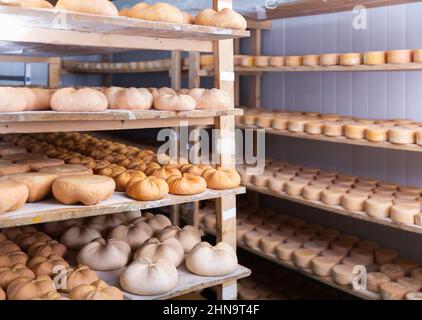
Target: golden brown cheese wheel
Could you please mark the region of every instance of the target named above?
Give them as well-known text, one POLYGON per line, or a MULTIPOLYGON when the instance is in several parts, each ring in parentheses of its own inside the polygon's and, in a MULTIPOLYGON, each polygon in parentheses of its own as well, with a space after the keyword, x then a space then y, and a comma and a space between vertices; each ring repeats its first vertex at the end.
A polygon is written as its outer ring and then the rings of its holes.
POLYGON ((313 250, 314 252, 318 254, 329 247, 330 243, 329 241, 319 240, 312 240, 304 243, 303 246, 305 248, 313 250))
POLYGON ((225 28, 244 30, 247 28, 247 21, 243 16, 236 12, 228 8, 223 8, 220 12, 210 9, 206 9, 199 12, 195 18, 195 24, 205 25, 218 27, 225 28))
POLYGON ((362 54, 358 53, 348 53, 344 54, 341 54, 340 57, 340 65, 347 66, 351 66, 358 65, 362 64, 362 54))
POLYGON ((334 259, 329 257, 319 256, 312 259, 312 269, 314 274, 318 276, 325 277, 329 277, 331 274, 333 267, 339 262, 334 259))
POLYGON ((285 58, 284 56, 272 56, 274 57, 270 57, 269 61, 269 65, 273 67, 280 67, 284 66, 285 58))
POLYGON ((293 261, 296 266, 300 268, 309 268, 311 267, 312 259, 317 255, 314 250, 309 249, 301 248, 303 249, 298 249, 293 252, 293 261))
POLYGON ((358 248, 362 248, 367 249, 373 251, 377 250, 379 247, 380 246, 376 243, 371 241, 364 240, 362 240, 358 242, 357 245, 358 248))
POLYGON ((35 242, 35 243, 31 245, 28 249, 28 255, 31 257, 40 256, 45 257, 49 257, 50 255, 59 256, 63 257, 66 253, 67 252, 67 248, 56 240, 49 240, 47 241, 35 242))
POLYGON ((269 57, 267 56, 255 56, 254 59, 254 65, 257 67, 267 67, 269 63, 269 57))
POLYGON ((92 169, 88 169, 86 166, 80 165, 73 165, 65 164, 67 165, 62 165, 47 167, 40 169, 39 172, 44 173, 56 174, 59 176, 75 175, 88 174, 93 174, 93 173, 92 169))
POLYGON ((330 121, 325 121, 324 124, 324 135, 331 137, 340 137, 344 135, 344 124, 340 122, 330 121))
POLYGON ((350 256, 362 262, 365 266, 369 266, 373 264, 374 262, 374 257, 373 250, 365 248, 355 248, 350 251, 350 256))
POLYGON ((335 240, 337 241, 332 242, 331 244, 331 248, 337 250, 347 253, 354 247, 354 244, 347 241, 335 240))
POLYGON ((353 280, 355 276, 353 272, 353 266, 349 265, 340 264, 335 266, 334 266, 332 270, 332 274, 333 280, 337 283, 341 285, 349 285, 353 280))
POLYGON ((341 250, 333 249, 326 249, 321 252, 321 256, 333 259, 334 261, 335 259, 336 264, 339 264, 344 257, 348 253, 341 250))
POLYGON ((390 282, 385 282, 380 285, 379 288, 380 293, 383 300, 400 300, 404 299, 408 288, 405 286, 396 282, 390 282))
POLYGON ((400 265, 392 263, 388 263, 381 266, 380 267, 380 272, 381 272, 387 275, 390 279, 394 281, 405 276, 405 271, 400 265))
POLYGON ((350 139, 364 139, 365 137, 366 130, 368 127, 368 125, 356 122, 357 123, 349 123, 344 126, 345 136, 350 139))
POLYGON ((389 64, 400 64, 411 63, 413 60, 413 51, 411 50, 391 50, 387 52, 387 60, 389 64))
POLYGON ((368 141, 373 142, 383 142, 388 141, 389 132, 389 128, 377 125, 371 125, 366 129, 365 133, 365 137, 368 141))
POLYGON ((285 65, 288 66, 301 66, 302 64, 303 59, 302 56, 286 56, 285 59, 285 65))
POLYGON ((298 244, 286 243, 282 243, 278 245, 277 244, 276 251, 277 257, 281 260, 285 261, 289 261, 292 260, 292 256, 294 251, 300 248, 300 245, 298 244))
POLYGON ((384 51, 369 51, 371 52, 366 52, 364 55, 364 64, 369 65, 378 65, 385 64, 387 60, 387 53, 384 51))

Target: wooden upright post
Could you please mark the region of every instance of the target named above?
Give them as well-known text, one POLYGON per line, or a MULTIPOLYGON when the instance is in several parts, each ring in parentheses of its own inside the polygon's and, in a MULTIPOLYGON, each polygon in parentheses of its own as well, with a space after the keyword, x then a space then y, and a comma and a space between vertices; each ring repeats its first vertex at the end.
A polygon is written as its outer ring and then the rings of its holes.
POLYGON ((61 86, 61 59, 59 58, 53 58, 55 59, 50 59, 48 62, 48 87, 53 88, 57 88, 61 86))
MULTIPOLYGON (((251 103, 253 108, 261 108, 261 73, 252 76, 251 87, 251 103)), ((261 29, 251 29, 251 54, 257 56, 261 56, 261 41, 262 33, 261 29)))
MULTIPOLYGON (((233 40, 214 41, 214 75, 215 87, 226 91, 232 98, 234 103, 234 82, 235 78, 234 71, 233 40)), ((230 244, 235 250, 236 246, 236 196, 228 196, 217 199, 216 204, 216 216, 217 240, 230 244)), ((220 162, 219 166, 232 169, 235 165, 235 150, 234 146, 235 136, 235 127, 234 116, 224 116, 216 118, 215 123, 215 128, 219 130, 216 138, 219 140, 218 144, 220 162)), ((237 295, 237 282, 230 282, 225 284, 218 286, 217 294, 219 299, 236 299, 237 295)), ((218 11, 226 7, 232 7, 232 0, 213 0, 213 8, 218 11)))

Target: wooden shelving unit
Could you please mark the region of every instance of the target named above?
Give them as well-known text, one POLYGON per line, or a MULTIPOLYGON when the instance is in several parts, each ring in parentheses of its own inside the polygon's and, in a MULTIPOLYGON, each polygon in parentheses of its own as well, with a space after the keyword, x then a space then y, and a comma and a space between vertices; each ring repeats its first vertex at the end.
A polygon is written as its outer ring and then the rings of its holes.
POLYGON ((406 151, 415 152, 422 152, 422 146, 414 144, 410 145, 401 145, 395 144, 388 142, 372 142, 365 140, 361 139, 355 140, 344 137, 330 137, 323 135, 315 135, 304 133, 297 133, 291 132, 287 130, 278 130, 270 128, 258 128, 255 126, 250 126, 241 124, 237 124, 236 127, 243 129, 261 130, 265 131, 266 134, 283 136, 287 137, 310 140, 315 141, 319 141, 351 145, 367 147, 406 151))
MULTIPOLYGON (((0 54, 5 56, 11 54, 25 57, 57 57, 73 55, 103 54, 144 49, 202 52, 213 52, 215 59, 215 86, 224 90, 234 98, 234 82, 221 75, 233 73, 233 39, 248 36, 250 32, 203 26, 165 23, 138 20, 122 17, 108 17, 51 10, 34 9, 0 6, 0 18, 2 22, 0 54)), ((0 113, 0 133, 23 133, 65 131, 93 131, 123 129, 139 129, 155 127, 178 127, 182 125, 212 125, 220 130, 218 138, 221 142, 234 139, 234 116, 242 111, 234 109, 225 111, 196 110, 188 113, 170 113, 153 110, 143 112, 113 111, 98 113, 74 113, 40 112, 0 113)), ((185 197, 168 196, 164 200, 155 202, 136 202, 116 193, 109 199, 110 203, 104 202, 97 206, 87 207, 70 206, 62 207, 56 203, 43 202, 24 206, 22 210, 1 215, 1 226, 8 226, 29 224, 124 211, 130 208, 149 208, 208 199, 216 199, 217 240, 236 246, 236 216, 232 214, 236 209, 236 194, 243 193, 243 187, 234 190, 221 192, 208 190, 201 195, 185 197)), ((227 277, 211 279, 203 277, 196 277, 195 281, 180 281, 177 290, 162 298, 168 298, 185 294, 209 286, 218 285, 218 299, 235 299, 237 294, 236 280, 249 275, 251 271, 240 266, 235 273, 227 277)), ((234 168, 234 154, 226 148, 220 148, 219 156, 221 165, 234 168)), ((214 9, 219 10, 229 2, 213 0, 214 9)))
POLYGON ((328 206, 321 202, 317 201, 310 201, 298 196, 291 196, 281 191, 279 192, 273 191, 267 188, 260 188, 255 186, 251 184, 245 184, 245 187, 249 190, 274 197, 294 202, 299 204, 334 213, 352 218, 386 226, 397 229, 418 234, 422 234, 422 226, 401 224, 393 221, 387 218, 374 218, 369 216, 362 212, 349 211, 339 206, 328 206))

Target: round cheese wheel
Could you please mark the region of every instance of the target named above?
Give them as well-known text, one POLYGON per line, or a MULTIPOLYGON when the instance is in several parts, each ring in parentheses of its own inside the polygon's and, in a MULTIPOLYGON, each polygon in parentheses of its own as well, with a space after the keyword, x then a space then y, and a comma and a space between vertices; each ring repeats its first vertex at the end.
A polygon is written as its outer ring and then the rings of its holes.
POLYGON ((115 87, 111 87, 106 89, 102 92, 106 95, 110 109, 115 109, 138 110, 147 110, 153 107, 153 96, 148 89, 144 88, 127 88, 115 87))
POLYGON ((49 159, 36 159, 26 160, 20 161, 20 163, 29 165, 31 171, 38 171, 42 169, 43 168, 51 166, 64 165, 64 161, 59 159, 53 159, 47 158, 49 159))
POLYGON ((367 274, 367 289, 370 291, 375 292, 379 292, 380 290, 380 285, 387 282, 390 282, 391 280, 388 276, 382 273, 378 272, 371 272, 367 274))
POLYGON ((408 291, 416 292, 420 291, 422 287, 422 283, 420 280, 409 277, 404 277, 396 280, 396 282, 405 286, 408 288, 408 291))
POLYGON ((344 124, 340 122, 330 121, 325 121, 324 124, 324 135, 331 137, 340 137, 344 135, 344 124))
POLYGON ((293 261, 294 263, 297 267, 306 269, 311 267, 312 259, 317 255, 314 250, 302 248, 303 249, 298 249, 293 252, 293 261))
POLYGON ((22 264, 16 264, 16 265, 9 267, 0 267, 0 288, 5 289, 7 289, 8 285, 14 280, 18 278, 25 277, 25 278, 34 279, 35 275, 29 268, 22 264))
POLYGON ((411 50, 391 50, 387 52, 387 60, 389 64, 400 64, 411 63, 413 60, 413 51, 411 50))
POLYGON ((281 242, 279 238, 271 236, 266 236, 260 239, 259 246, 261 250, 265 253, 270 254, 275 253, 277 245, 281 242))
POLYGON ((340 60, 340 56, 337 54, 324 54, 320 55, 320 65, 325 66, 338 65, 340 60))
POLYGON ((416 145, 417 143, 420 147, 422 144, 422 129, 416 129, 416 145))
POLYGON ((284 117, 277 117, 276 115, 276 117, 272 119, 272 128, 278 130, 287 130, 288 126, 289 119, 284 117))
POLYGON ((298 118, 293 118, 295 119, 290 119, 287 123, 287 129, 292 132, 305 132, 305 127, 307 123, 310 120, 298 118))
POLYGON ((237 240, 240 241, 244 241, 244 238, 245 234, 251 231, 253 227, 248 226, 241 224, 237 226, 236 232, 237 240))
POLYGON ((260 113, 257 117, 255 121, 256 125, 261 128, 269 128, 272 126, 273 118, 274 117, 273 114, 269 113, 260 113))
POLYGON ((297 245, 302 246, 307 240, 302 237, 296 236, 291 236, 286 239, 286 243, 290 244, 294 244, 297 245))
POLYGON ((414 52, 414 62, 417 63, 421 63, 422 61, 422 49, 415 49, 414 52))
POLYGON ((340 241, 347 242, 352 244, 354 245, 358 243, 360 239, 356 236, 347 234, 343 234, 338 237, 339 242, 340 241))
POLYGON ((368 125, 356 122, 357 123, 349 123, 344 126, 345 136, 350 139, 364 139, 365 137, 366 130, 368 127, 368 125))
POLYGON ((287 181, 284 186, 284 190, 288 195, 295 196, 300 196, 302 193, 304 188, 308 185, 308 181, 303 179, 292 179, 294 180, 287 181))
POLYGON ((199 12, 195 18, 195 24, 208 25, 223 28, 228 28, 232 29, 245 30, 247 27, 247 22, 245 18, 240 14, 228 8, 223 8, 220 12, 210 9, 206 9, 199 12))
POLYGON ((337 230, 329 229, 321 229, 323 230, 319 231, 318 235, 327 239, 329 240, 327 241, 333 241, 338 238, 339 234, 340 234, 337 230))
POLYGON ((418 196, 420 195, 422 191, 421 189, 417 187, 407 186, 398 186, 399 190, 402 192, 412 193, 418 196))
POLYGON ((421 208, 410 205, 404 204, 396 204, 392 206, 391 211, 391 219, 396 222, 406 224, 414 224, 415 222, 415 216, 420 213, 420 209, 421 208))
POLYGON ((330 189, 325 189, 321 194, 321 202, 329 206, 336 206, 341 205, 343 196, 346 193, 341 190, 339 190, 328 188, 330 189))
POLYGON ((365 203, 368 198, 368 196, 367 195, 355 192, 350 192, 343 195, 341 204, 344 209, 352 211, 357 211, 361 212, 365 210, 365 203))
POLYGON ((373 189, 374 193, 377 194, 385 195, 390 196, 394 195, 395 191, 396 193, 396 188, 382 187, 377 187, 373 189))
POLYGON ((278 192, 281 192, 284 188, 285 183, 289 180, 287 180, 278 178, 270 178, 267 182, 267 184, 270 190, 278 192))
POLYGON ((325 277, 329 277, 331 274, 333 267, 338 263, 335 259, 328 257, 320 256, 312 259, 312 269, 314 274, 318 276, 325 277))
POLYGON ((415 130, 411 128, 401 127, 393 127, 389 129, 389 141, 394 144, 398 144, 402 145, 407 144, 415 144, 416 140, 416 137, 415 130))
POLYGON ((17 210, 23 207, 29 196, 29 190, 27 186, 23 183, 18 182, 14 181, 0 181, 0 214, 5 212, 17 210))
POLYGON ((295 236, 304 240, 304 241, 308 241, 310 240, 317 234, 318 230, 303 228, 301 228, 295 232, 295 236))
POLYGON ((390 279, 394 281, 405 276, 405 271, 400 265, 392 263, 387 263, 385 264, 380 266, 380 272, 381 272, 387 275, 390 279))
POLYGON ((285 261, 289 261, 292 260, 292 256, 294 251, 300 248, 300 245, 298 244, 286 243, 282 243, 278 245, 277 244, 276 251, 277 257, 281 260, 285 261))
POLYGON ((267 56, 255 56, 254 59, 254 65, 257 67, 267 67, 269 63, 269 57, 267 56))
POLYGON ((107 0, 93 1, 94 0, 82 1, 84 2, 73 0, 59 0, 56 4, 55 8, 61 10, 72 11, 93 14, 97 15, 114 16, 118 16, 119 14, 117 9, 113 3, 107 0))
POLYGON ((5 175, 17 173, 25 173, 30 171, 30 166, 26 164, 0 164, 0 176, 5 175))
POLYGON ((276 230, 270 234, 271 236, 278 239, 281 243, 285 241, 288 237, 292 235, 290 232, 283 230, 276 230))
POLYGON ((368 126, 365 133, 365 137, 368 141, 373 142, 384 142, 388 141, 389 137, 389 128, 387 127, 382 126, 378 125, 371 125, 369 126, 368 126))
POLYGON ((236 170, 232 169, 228 169, 218 168, 217 170, 211 169, 205 170, 202 176, 207 182, 207 187, 213 189, 221 190, 237 188, 240 184, 240 177, 236 170))
POLYGON ((362 54, 358 53, 348 53, 344 54, 341 54, 340 57, 340 65, 347 66, 351 66, 358 65, 362 64, 362 54))
POLYGON ((407 287, 403 285, 396 282, 390 282, 385 282, 380 285, 379 288, 380 293, 383 300, 400 300, 404 299, 407 292, 408 292, 407 287))
POLYGON ((305 132, 312 135, 319 135, 323 134, 324 128, 324 124, 320 121, 310 121, 306 123, 305 128, 305 132))
POLYGON ((344 241, 338 240, 331 243, 331 248, 337 250, 347 253, 354 247, 354 244, 347 241, 344 241))
POLYGON ((81 285, 90 285, 95 282, 99 280, 99 278, 95 271, 91 270, 87 266, 79 265, 74 268, 69 268, 65 270, 64 278, 60 284, 59 290, 66 293, 81 285))
POLYGON ((154 107, 159 110, 170 111, 188 111, 193 110, 198 106, 194 99, 190 95, 184 94, 164 94, 160 95, 154 99, 154 107))
POLYGON ((303 59, 302 56, 286 56, 285 59, 285 65, 288 66, 301 66, 302 64, 303 59))
POLYGON ((359 248, 355 248, 350 251, 350 256, 362 262, 365 266, 369 266, 373 264, 374 262, 374 257, 373 250, 365 248, 363 248, 357 247, 359 248))
POLYGON ((262 235, 269 235, 269 234, 277 229, 277 227, 274 227, 270 225, 265 224, 263 225, 257 225, 255 229, 256 229, 256 231, 262 235))
POLYGON ((357 242, 357 247, 366 249, 374 251, 375 250, 379 248, 379 245, 377 243, 370 241, 364 240, 357 242))
POLYGON ((369 65, 378 65, 385 64, 387 60, 387 55, 385 51, 369 51, 371 52, 366 52, 364 55, 364 64, 369 65))
POLYGON ((254 64, 254 57, 250 56, 242 56, 241 59, 241 66, 250 67, 252 67, 254 64))
POLYGON ((314 252, 318 254, 329 247, 330 243, 329 241, 319 240, 311 240, 313 241, 308 241, 303 244, 303 246, 304 248, 313 250, 314 252))
POLYGON ((390 215, 391 208, 393 205, 392 201, 391 201, 387 199, 383 199, 372 197, 365 201, 365 211, 367 214, 369 216, 377 218, 388 218, 390 215))
POLYGON ((319 55, 304 55, 303 58, 303 66, 314 66, 319 65, 319 55))
MULTIPOLYGON (((169 4, 165 3, 158 3, 151 5, 144 3, 139 3, 131 8, 128 13, 129 17, 134 18, 145 20, 155 21, 159 21, 171 23, 179 23, 177 24, 185 23, 184 17, 181 11, 175 7, 169 4)), ((199 25, 199 19, 197 23, 199 25)))
POLYGON ((274 57, 270 57, 269 61, 269 65, 273 67, 280 67, 284 66, 284 60, 285 60, 284 56, 272 56, 274 57))
POLYGON ((341 250, 333 249, 326 249, 320 252, 322 257, 326 257, 334 260, 335 262, 335 264, 339 264, 343 259, 347 253, 341 250))
POLYGON ((257 187, 258 187, 262 188, 267 186, 268 179, 269 180, 272 176, 272 175, 268 173, 265 173, 261 175, 254 175, 252 179, 252 183, 257 187))
POLYGON ((250 231, 244 235, 244 240, 246 245, 252 248, 253 248, 257 249, 262 236, 261 234, 255 231, 250 231))
POLYGON ((306 199, 306 200, 315 201, 319 201, 321 200, 321 196, 322 192, 327 188, 325 186, 312 184, 305 187, 302 192, 302 197, 306 199))
POLYGON ((409 259, 399 258, 395 260, 395 263, 402 267, 404 270, 406 275, 410 275, 412 270, 418 267, 419 266, 418 262, 409 259))
POLYGON ((334 266, 332 270, 332 274, 333 280, 337 283, 341 285, 349 285, 353 280, 355 276, 353 273, 353 266, 349 265, 340 264, 335 266, 334 266))
POLYGON ((110 231, 108 235, 108 239, 115 239, 120 240, 126 242, 130 246, 132 250, 136 250, 147 240, 152 237, 153 233, 152 229, 146 222, 142 221, 135 221, 134 223, 126 224, 122 224, 117 226, 110 231))
POLYGON ((233 108, 233 102, 231 97, 226 91, 214 88, 210 89, 206 89, 194 88, 189 91, 189 95, 195 100, 197 109, 226 109, 233 108))

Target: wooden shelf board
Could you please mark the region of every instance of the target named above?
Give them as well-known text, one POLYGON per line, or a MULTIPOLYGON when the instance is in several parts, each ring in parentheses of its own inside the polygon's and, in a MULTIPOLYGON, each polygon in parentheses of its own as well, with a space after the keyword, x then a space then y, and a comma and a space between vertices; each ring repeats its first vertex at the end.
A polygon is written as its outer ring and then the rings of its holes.
POLYGON ((185 196, 168 195, 163 199, 155 201, 136 201, 131 199, 121 192, 116 192, 108 199, 97 205, 92 206, 74 205, 65 205, 58 203, 55 199, 50 199, 39 202, 25 204, 23 208, 15 211, 0 214, 0 228, 36 224, 55 221, 59 221, 101 215, 140 209, 142 210, 198 201, 245 193, 245 188, 241 187, 239 188, 220 191, 208 189, 201 194, 185 196))
POLYGON ((338 65, 334 66, 306 66, 288 67, 289 66, 282 67, 250 67, 236 66, 236 70, 239 72, 247 72, 251 73, 258 72, 342 72, 377 71, 411 71, 422 70, 422 63, 410 63, 406 64, 394 64, 372 65, 343 66, 338 65))
MULTIPOLYGON (((130 300, 162 300, 169 299, 207 288, 234 281, 247 277, 251 274, 251 270, 238 264, 237 269, 230 275, 219 277, 206 277, 193 274, 186 269, 185 265, 180 266, 178 269, 178 283, 176 288, 164 294, 153 296, 142 296, 136 295, 123 291, 125 299, 130 300)), ((119 282, 119 277, 123 270, 122 269, 110 272, 98 272, 99 277, 112 286, 120 287, 119 282)))
POLYGON ((111 17, 44 9, 32 9, 7 6, 0 6, 0 18, 2 22, 2 28, 0 32, 0 54, 17 54, 31 56, 65 56, 81 54, 107 53, 119 51, 146 49, 195 51, 212 52, 213 41, 245 37, 249 37, 249 31, 236 30, 196 25, 164 23, 166 22, 147 21, 123 17, 111 17))
POLYGON ((182 111, 177 112, 171 111, 147 110, 139 111, 117 110, 108 110, 104 112, 66 112, 44 111, 0 113, 0 133, 22 133, 47 132, 91 131, 114 130, 171 127, 186 125, 207 125, 214 124, 215 117, 230 115, 239 115, 243 114, 243 109, 228 109, 226 110, 204 110, 182 111))
POLYGON ((257 192, 278 198, 298 203, 307 206, 346 216, 352 218, 369 222, 382 225, 393 228, 418 234, 422 234, 422 226, 414 225, 408 225, 395 222, 388 218, 374 218, 367 215, 363 212, 348 211, 340 206, 330 206, 326 205, 321 202, 317 201, 310 201, 298 196, 291 196, 281 191, 279 192, 273 191, 267 188, 260 188, 255 186, 251 184, 245 184, 245 187, 249 190, 257 192))
POLYGON ((334 143, 347 144, 351 145, 378 148, 397 150, 405 151, 418 152, 422 152, 422 146, 416 145, 401 145, 395 144, 388 142, 372 142, 365 140, 361 139, 357 140, 349 139, 345 137, 328 137, 324 135, 313 135, 305 133, 294 133, 287 130, 278 130, 270 128, 258 128, 255 126, 251 126, 240 124, 237 125, 237 127, 243 129, 264 130, 268 134, 284 136, 289 137, 309 140, 329 142, 334 143))
POLYGON ((379 7, 403 4, 408 3, 418 2, 421 0, 356 0, 352 1, 336 0, 323 1, 319 0, 301 0, 297 1, 291 1, 278 4, 277 8, 270 9, 266 9, 264 17, 265 20, 270 20, 287 18, 303 16, 323 14, 352 10, 356 6, 363 6, 366 8, 379 7))

